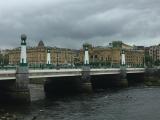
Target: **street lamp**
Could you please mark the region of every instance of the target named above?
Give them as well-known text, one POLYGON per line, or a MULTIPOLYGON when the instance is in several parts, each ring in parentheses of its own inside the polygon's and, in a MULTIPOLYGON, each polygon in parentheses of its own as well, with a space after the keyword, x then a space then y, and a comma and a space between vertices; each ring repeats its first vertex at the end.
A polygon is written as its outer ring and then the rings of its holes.
POLYGON ((112 69, 113 65, 113 45, 111 48, 111 66, 110 66, 112 69))
POLYGON ((144 46, 144 53, 143 51, 144 55, 144 68, 146 68, 146 62, 145 64, 146 61, 145 56, 146 58, 145 48, 144 46))
POLYGON ((2 69, 3 66, 3 55, 1 53, 0 63, 2 69))
POLYGON ((59 57, 60 49, 58 48, 56 49, 57 59, 57 66, 56 66, 58 70, 59 68, 59 57))
POLYGON ((73 59, 72 61, 73 57, 72 59, 73 55, 72 51, 70 51, 70 57, 71 67, 73 67, 73 59))
POLYGON ((65 50, 65 59, 64 64, 66 64, 68 63, 67 60, 68 62, 67 57, 67 52, 66 54, 67 50, 66 48, 65 50))
POLYGON ((5 64, 4 61, 5 54, 3 50, 1 53, 2 57, 2 61, 1 62, 2 68, 3 68, 5 64))

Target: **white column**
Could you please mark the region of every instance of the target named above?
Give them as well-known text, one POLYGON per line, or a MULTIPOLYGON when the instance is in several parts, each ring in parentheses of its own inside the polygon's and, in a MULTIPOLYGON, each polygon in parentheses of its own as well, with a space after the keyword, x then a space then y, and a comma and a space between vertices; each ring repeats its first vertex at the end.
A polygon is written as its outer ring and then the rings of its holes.
POLYGON ((121 64, 124 65, 126 64, 125 58, 125 54, 123 49, 122 51, 121 56, 121 64))
POLYGON ((84 59, 84 63, 85 65, 89 65, 89 58, 88 47, 85 47, 84 59))
POLYGON ((25 45, 21 45, 21 58, 20 63, 27 63, 26 60, 26 46, 25 45))
POLYGON ((51 60, 50 53, 50 49, 47 49, 47 64, 51 64, 51 60))
POLYGON ((27 36, 24 34, 22 34, 21 37, 21 49, 20 60, 20 64, 27 64, 27 59, 26 46, 26 42, 27 36))

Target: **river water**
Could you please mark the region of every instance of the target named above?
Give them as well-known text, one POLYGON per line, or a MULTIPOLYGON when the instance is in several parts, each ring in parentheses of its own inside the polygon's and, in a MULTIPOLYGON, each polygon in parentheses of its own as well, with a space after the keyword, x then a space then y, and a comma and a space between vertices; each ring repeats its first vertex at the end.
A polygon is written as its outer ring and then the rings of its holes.
POLYGON ((160 87, 145 87, 140 86, 138 87, 130 87, 125 89, 117 90, 108 90, 101 92, 90 94, 73 95, 52 99, 45 99, 37 101, 32 102, 30 105, 1 105, 1 107, 9 112, 17 115, 18 116, 18 120, 50 120, 160 120, 160 87))

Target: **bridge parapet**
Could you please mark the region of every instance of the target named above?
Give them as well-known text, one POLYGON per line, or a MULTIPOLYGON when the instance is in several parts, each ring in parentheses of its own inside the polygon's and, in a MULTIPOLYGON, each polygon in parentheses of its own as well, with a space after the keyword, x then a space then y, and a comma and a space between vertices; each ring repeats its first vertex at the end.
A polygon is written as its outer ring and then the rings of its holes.
MULTIPOLYGON (((83 70, 84 69, 58 69, 60 70, 54 69, 47 69, 31 70, 30 68, 29 73, 29 78, 40 78, 53 77, 57 77, 74 76, 81 76, 81 74, 83 70)), ((100 69, 90 69, 90 75, 99 75, 116 74, 120 74, 120 68, 110 68, 106 69, 102 68, 100 69)), ((7 80, 16 79, 16 70, 1 70, 0 73, 0 80, 7 80)), ((143 73, 145 72, 145 68, 126 68, 126 72, 129 73, 143 73)))
POLYGON ((58 77, 73 76, 81 76, 81 71, 83 70, 79 69, 62 69, 58 70, 54 69, 50 69, 46 70, 29 70, 29 78, 38 78, 53 77, 58 77))
POLYGON ((120 69, 118 68, 111 68, 107 69, 91 69, 90 72, 91 75, 97 75, 110 74, 119 74, 120 73, 120 69))
POLYGON ((0 80, 7 80, 16 79, 16 70, 1 70, 0 73, 0 80))
POLYGON ((126 68, 127 73, 144 73, 146 69, 144 68, 126 68))

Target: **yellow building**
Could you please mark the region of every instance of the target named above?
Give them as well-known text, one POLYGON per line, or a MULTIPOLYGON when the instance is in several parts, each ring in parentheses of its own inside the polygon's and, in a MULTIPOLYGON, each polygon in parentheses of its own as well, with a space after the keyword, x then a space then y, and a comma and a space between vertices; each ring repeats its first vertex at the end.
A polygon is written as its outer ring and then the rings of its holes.
MULTIPOLYGON (((125 52, 126 60, 126 64, 128 67, 139 66, 143 66, 144 62, 144 50, 136 50, 132 48, 134 47, 125 44, 121 42, 116 42, 116 45, 115 45, 111 47, 92 47, 92 45, 88 45, 89 47, 89 54, 90 64, 93 65, 104 65, 112 67, 119 67, 121 63, 121 51, 124 50, 125 52)), ((82 48, 80 51, 80 63, 83 64, 83 60, 84 60, 83 56, 84 52, 82 48)))
MULTIPOLYGON (((144 63, 144 50, 138 50, 133 47, 123 43, 121 41, 117 41, 112 43, 112 46, 108 47, 93 47, 92 45, 88 44, 89 48, 89 60, 91 65, 96 66, 102 66, 104 65, 110 67, 119 67, 121 63, 121 51, 123 50, 125 51, 126 61, 126 65, 129 67, 138 66, 142 66, 144 63)), ((29 65, 37 64, 35 65, 47 64, 47 49, 50 48, 51 52, 51 64, 58 65, 56 64, 63 65, 71 65, 75 64, 78 65, 82 65, 84 60, 84 53, 83 49, 79 50, 76 50, 64 48, 50 47, 46 47, 43 42, 44 41, 40 41, 37 47, 27 47, 27 61, 29 65)), ((16 48, 9 51, 9 64, 19 64, 20 58, 20 48, 16 48)))
MULTIPOLYGON (((56 65, 57 64, 70 64, 68 65, 74 64, 76 57, 77 59, 77 55, 78 55, 76 50, 69 49, 65 48, 47 47, 44 45, 43 41, 41 41, 39 42, 37 47, 27 47, 27 61, 29 65, 34 64, 47 64, 47 49, 50 48, 51 50, 51 63, 56 65)), ((12 65, 19 64, 20 58, 20 48, 16 48, 9 51, 9 64, 14 64, 12 65)))
POLYGON ((9 51, 9 64, 13 65, 18 64, 19 64, 20 60, 20 48, 16 48, 9 51))
MULTIPOLYGON (((113 64, 115 65, 119 65, 120 61, 120 50, 116 48, 100 47, 90 47, 89 50, 89 56, 90 64, 93 65, 104 64, 102 65, 112 66, 113 64)), ((80 51, 80 58, 81 64, 83 64, 84 56, 84 52, 82 48, 80 51)))
POLYGON ((138 67, 139 66, 143 66, 144 64, 144 50, 125 50, 126 59, 126 63, 128 67, 137 66, 138 67))

